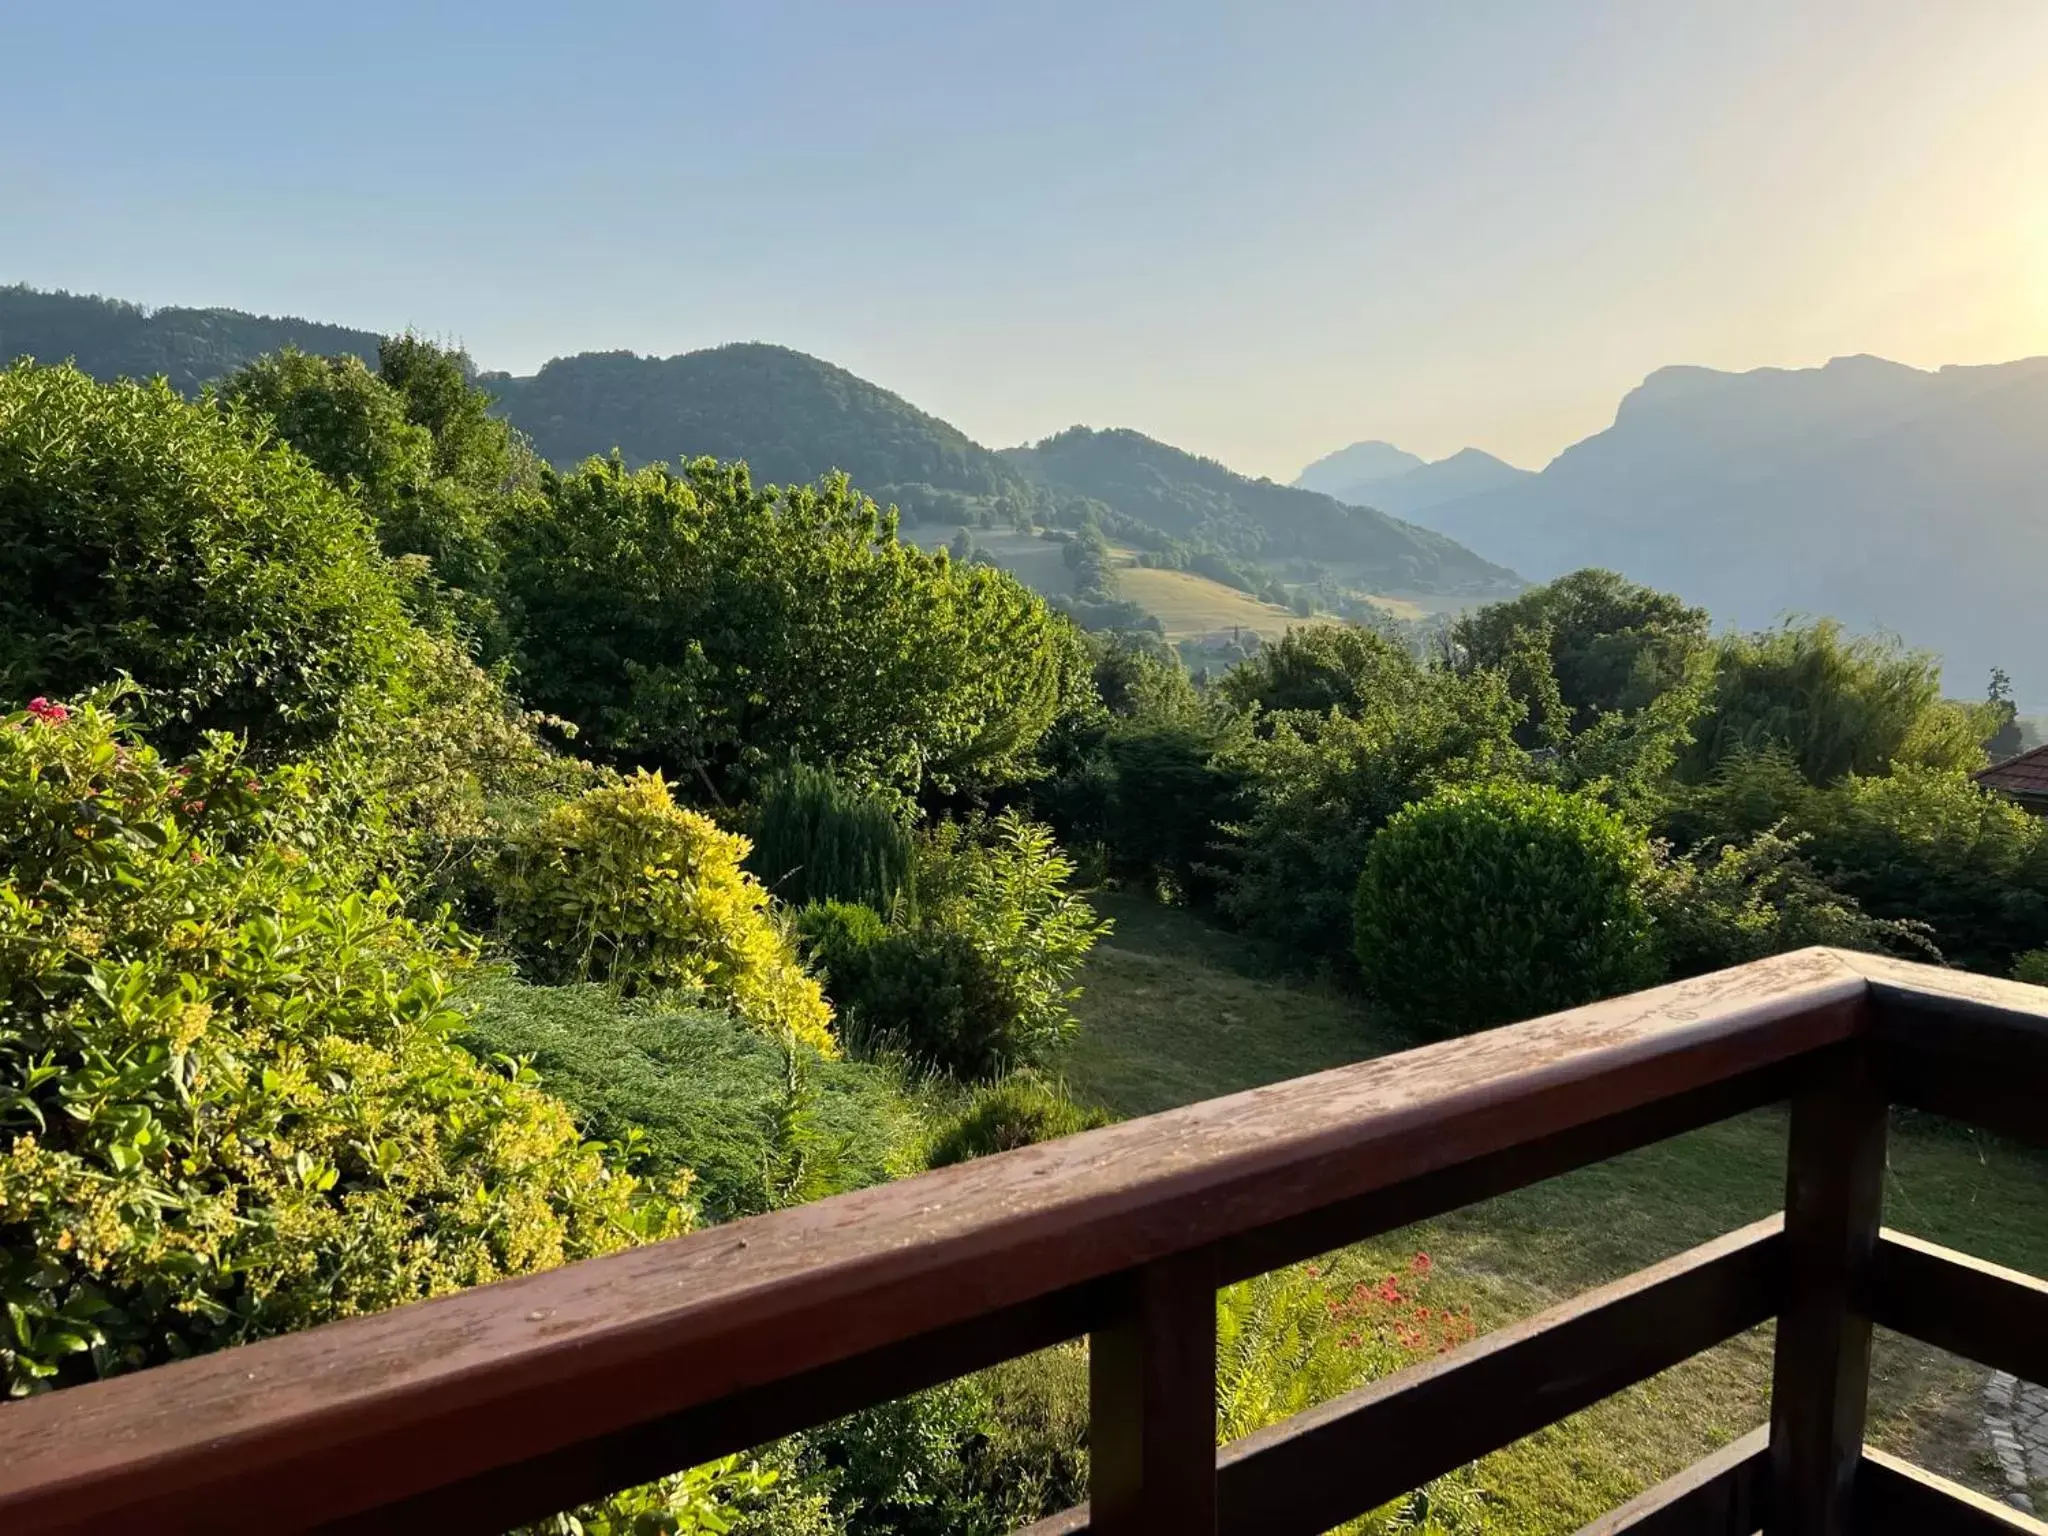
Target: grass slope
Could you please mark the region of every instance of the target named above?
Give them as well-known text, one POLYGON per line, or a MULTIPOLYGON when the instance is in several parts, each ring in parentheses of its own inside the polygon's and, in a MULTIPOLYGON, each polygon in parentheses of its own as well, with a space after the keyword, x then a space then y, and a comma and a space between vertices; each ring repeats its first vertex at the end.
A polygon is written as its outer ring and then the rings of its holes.
MULTIPOLYGON (((1773 1109, 1740 1117, 1364 1244, 1330 1261, 1339 1271, 1374 1276, 1426 1250, 1486 1327, 1497 1327, 1763 1216, 1783 1205, 1785 1116, 1773 1109)), ((1079 1010, 1085 1026, 1064 1064, 1074 1094, 1123 1114, 1142 1114, 1398 1049, 1407 1043, 1338 993, 1259 978, 1233 939, 1182 913, 1118 894, 1096 898, 1118 929, 1090 960, 1079 1010)), ((1763 1421, 1767 1412, 1771 1330, 1765 1327, 1484 1460, 1452 1480, 1471 1501, 1448 1512, 1443 1529, 1536 1536, 1568 1532, 1763 1421)), ((2034 1274, 2048 1273, 2048 1159, 1917 1116, 1896 1126, 1890 1152, 1885 1218, 1889 1225, 2034 1274)), ((1976 1404, 1981 1369, 1910 1341, 1880 1336, 1873 1376, 1871 1441, 1988 1492, 1996 1490, 1979 1444, 1976 1404)))
POLYGON ((1118 593, 1160 619, 1170 642, 1240 629, 1265 639, 1277 639, 1288 627, 1301 625, 1305 620, 1285 609, 1193 572, 1126 566, 1116 569, 1118 593))

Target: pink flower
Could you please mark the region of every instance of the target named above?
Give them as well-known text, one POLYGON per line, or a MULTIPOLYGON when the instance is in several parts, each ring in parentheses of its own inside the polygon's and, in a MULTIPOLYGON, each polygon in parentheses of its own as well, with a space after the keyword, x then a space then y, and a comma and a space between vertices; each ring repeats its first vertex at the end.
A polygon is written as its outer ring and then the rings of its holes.
POLYGON ((53 703, 45 697, 39 696, 29 701, 26 709, 34 718, 49 724, 60 724, 68 720, 70 712, 66 706, 60 703, 53 703))

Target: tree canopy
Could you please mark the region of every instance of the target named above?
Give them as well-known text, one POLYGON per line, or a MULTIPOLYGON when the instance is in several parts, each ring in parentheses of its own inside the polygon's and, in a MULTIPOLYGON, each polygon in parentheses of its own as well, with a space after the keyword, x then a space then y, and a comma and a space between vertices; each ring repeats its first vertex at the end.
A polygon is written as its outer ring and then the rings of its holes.
POLYGON ((509 534, 508 590, 521 624, 519 667, 530 702, 577 723, 591 749, 726 794, 800 759, 905 790, 1017 778, 1064 703, 1087 686, 1088 662, 1076 631, 1003 571, 960 566, 897 541, 892 521, 841 477, 798 488, 756 487, 745 466, 704 460, 632 471, 618 460, 595 460, 552 483, 546 502, 509 534))
POLYGON ((261 440, 244 416, 185 401, 162 383, 98 385, 79 370, 21 365, 0 372, 0 689, 13 697, 79 694, 126 673, 149 693, 145 714, 169 745, 191 744, 206 728, 240 732, 268 753, 307 748, 332 738, 355 712, 374 710, 395 681, 407 677, 421 637, 403 611, 399 578, 381 554, 363 509, 296 452, 261 440))

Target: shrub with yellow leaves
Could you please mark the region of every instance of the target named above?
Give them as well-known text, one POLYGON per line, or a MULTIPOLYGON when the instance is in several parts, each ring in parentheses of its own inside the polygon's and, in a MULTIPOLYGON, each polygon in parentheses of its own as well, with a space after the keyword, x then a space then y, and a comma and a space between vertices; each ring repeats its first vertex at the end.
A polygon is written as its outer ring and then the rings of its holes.
POLYGON ((707 817, 676 805, 661 774, 643 772, 568 800, 515 837, 498 885, 502 931, 535 979, 548 982, 609 981, 628 994, 670 990, 700 996, 775 1034, 789 1036, 835 1056, 831 1011, 816 980, 805 972, 785 931, 770 910, 768 892, 740 864, 750 849, 747 838, 723 831, 707 817))
POLYGON ((286 770, 262 782, 224 737, 178 767, 126 735, 103 709, 37 702, 0 722, 0 1296, 10 1325, 0 1333, 0 1381, 16 1396, 384 1307, 685 1231, 693 1218, 685 1181, 647 1189, 606 1148, 583 1140, 568 1112, 520 1067, 490 1068, 454 1044, 449 974, 467 958, 452 936, 407 921, 389 890, 357 890, 321 856, 319 814, 307 786, 286 770))

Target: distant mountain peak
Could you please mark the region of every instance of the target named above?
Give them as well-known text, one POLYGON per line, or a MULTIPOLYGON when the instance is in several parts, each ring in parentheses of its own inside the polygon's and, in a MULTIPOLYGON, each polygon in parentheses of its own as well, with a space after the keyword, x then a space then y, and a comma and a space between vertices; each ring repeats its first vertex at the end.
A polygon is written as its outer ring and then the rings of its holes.
POLYGON ((1355 443, 1324 456, 1306 467, 1292 483, 1297 488, 1333 495, 1359 485, 1398 477, 1422 466, 1425 462, 1421 457, 1381 440, 1368 440, 1355 443))

